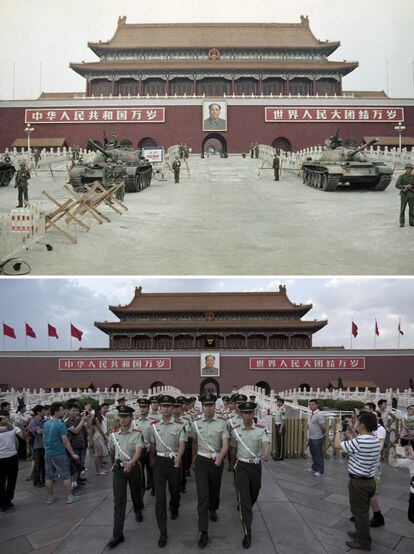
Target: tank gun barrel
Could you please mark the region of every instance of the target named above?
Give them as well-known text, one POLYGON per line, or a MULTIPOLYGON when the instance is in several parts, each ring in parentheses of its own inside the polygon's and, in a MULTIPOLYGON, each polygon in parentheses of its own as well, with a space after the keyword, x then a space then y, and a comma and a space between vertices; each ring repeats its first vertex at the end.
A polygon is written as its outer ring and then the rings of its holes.
POLYGON ((358 153, 365 149, 370 147, 373 145, 378 143, 378 141, 377 139, 373 139, 356 149, 352 151, 352 156, 354 156, 358 153))
POLYGON ((87 142, 103 154, 106 158, 110 157, 110 154, 108 153, 101 147, 91 139, 87 139, 89 140, 87 142))

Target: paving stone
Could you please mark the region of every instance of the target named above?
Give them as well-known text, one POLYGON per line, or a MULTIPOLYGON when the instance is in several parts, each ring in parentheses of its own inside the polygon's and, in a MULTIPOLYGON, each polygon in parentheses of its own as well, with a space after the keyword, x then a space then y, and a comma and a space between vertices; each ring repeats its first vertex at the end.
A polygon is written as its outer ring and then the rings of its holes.
POLYGON ((395 548, 395 550, 402 553, 411 554, 414 552, 414 538, 402 538, 395 548))
POLYGON ((342 514, 330 514, 326 512, 322 512, 314 507, 305 506, 300 504, 295 503, 294 507, 307 523, 311 526, 310 522, 320 523, 322 521, 327 527, 331 527, 338 523, 338 521, 343 520, 342 514))
POLYGON ((0 536, 0 545, 1 547, 1 542, 11 538, 22 536, 36 531, 40 529, 47 529, 59 524, 61 521, 52 514, 46 517, 44 513, 40 515, 38 509, 38 517, 33 517, 27 520, 19 518, 19 522, 10 522, 7 527, 2 528, 0 536))
POLYGON ((75 530, 82 521, 80 518, 77 522, 72 521, 54 526, 49 528, 34 532, 27 535, 26 536, 29 541, 35 550, 46 546, 59 540, 63 540, 68 536, 75 530))
POLYGON ((319 498, 315 498, 311 496, 298 493, 292 491, 290 492, 286 492, 286 495, 290 501, 296 503, 311 507, 327 513, 340 514, 345 510, 345 506, 332 503, 328 503, 324 500, 319 498))
POLYGON ((25 537, 21 536, 15 538, 9 539, 4 541, 0 539, 1 540, 0 544, 0 548, 3 553, 12 554, 25 554, 33 551, 32 547, 25 537))

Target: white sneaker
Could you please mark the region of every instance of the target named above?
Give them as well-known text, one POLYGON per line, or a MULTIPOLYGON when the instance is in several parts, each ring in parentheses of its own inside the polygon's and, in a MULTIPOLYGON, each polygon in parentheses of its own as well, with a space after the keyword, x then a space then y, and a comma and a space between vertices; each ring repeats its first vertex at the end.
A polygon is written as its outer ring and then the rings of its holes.
POLYGON ((318 472, 314 472, 313 475, 316 477, 321 477, 319 476, 323 475, 318 472))
POLYGON ((307 470, 306 468, 306 472, 310 473, 314 473, 314 470, 312 468, 308 468, 307 470))

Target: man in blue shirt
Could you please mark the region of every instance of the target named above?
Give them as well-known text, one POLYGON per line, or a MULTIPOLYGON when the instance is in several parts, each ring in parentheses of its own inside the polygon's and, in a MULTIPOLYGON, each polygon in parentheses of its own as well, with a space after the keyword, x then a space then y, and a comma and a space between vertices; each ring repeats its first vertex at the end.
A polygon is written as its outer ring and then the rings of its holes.
POLYGON ((63 416, 63 405, 60 403, 53 403, 50 408, 51 419, 45 422, 43 432, 45 451, 45 466, 47 498, 47 504, 53 504, 56 500, 53 495, 53 480, 57 475, 62 479, 67 495, 67 503, 70 504, 79 500, 81 496, 73 495, 72 490, 70 474, 70 465, 66 450, 75 461, 79 461, 79 456, 74 452, 69 441, 66 427, 61 420, 63 416))
POLYGON ((36 405, 33 409, 34 416, 29 425, 29 431, 33 440, 32 445, 34 465, 33 470, 33 485, 37 487, 45 487, 45 454, 43 436, 44 416, 45 410, 42 405, 36 405))

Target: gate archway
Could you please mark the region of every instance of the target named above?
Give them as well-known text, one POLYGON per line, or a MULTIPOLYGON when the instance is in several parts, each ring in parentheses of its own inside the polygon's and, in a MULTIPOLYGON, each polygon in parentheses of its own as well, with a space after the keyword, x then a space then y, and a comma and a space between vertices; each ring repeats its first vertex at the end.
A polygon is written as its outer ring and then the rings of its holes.
POLYGON ((221 394, 220 393, 220 388, 219 384, 217 380, 212 378, 205 378, 200 384, 200 395, 201 395, 206 392, 211 392, 217 395, 221 394))
POLYGON ((211 147, 213 147, 216 154, 219 148, 222 155, 227 154, 227 141, 225 137, 219 133, 209 133, 203 138, 201 149, 201 153, 204 155, 211 142, 211 147))
POLYGON ((143 147, 150 148, 157 147, 158 145, 156 141, 151 137, 144 137, 138 142, 137 147, 137 148, 142 149, 143 147))
POLYGON ((265 394, 268 395, 270 395, 271 389, 270 385, 266 382, 262 381, 258 382, 257 382, 255 386, 261 388, 265 390, 265 394))
POLYGON ((292 146, 290 141, 285 137, 277 137, 272 143, 272 147, 279 151, 282 150, 286 152, 288 152, 292 151, 292 146))

